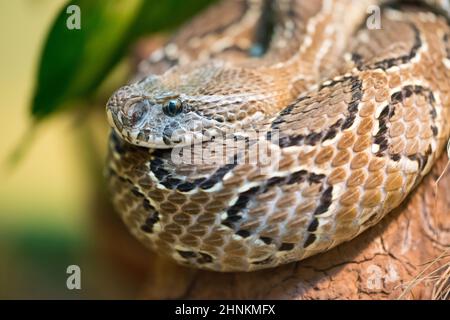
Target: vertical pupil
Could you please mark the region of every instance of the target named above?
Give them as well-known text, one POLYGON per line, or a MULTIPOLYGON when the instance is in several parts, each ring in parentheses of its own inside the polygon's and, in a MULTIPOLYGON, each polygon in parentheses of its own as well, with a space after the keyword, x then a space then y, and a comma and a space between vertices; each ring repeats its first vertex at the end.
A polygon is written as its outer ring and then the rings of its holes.
POLYGON ((163 108, 164 113, 170 116, 174 116, 181 112, 181 103, 177 100, 171 100, 167 102, 167 103, 163 108))
POLYGON ((169 109, 171 113, 175 113, 177 108, 176 102, 174 101, 170 101, 169 104, 169 109))

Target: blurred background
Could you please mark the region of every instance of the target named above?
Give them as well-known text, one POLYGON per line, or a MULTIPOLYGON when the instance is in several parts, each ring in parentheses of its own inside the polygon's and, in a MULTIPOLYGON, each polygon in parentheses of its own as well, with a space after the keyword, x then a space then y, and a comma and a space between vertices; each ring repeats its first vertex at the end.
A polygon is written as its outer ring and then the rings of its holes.
MULTIPOLYGON (((137 62, 159 46, 169 33, 215 0, 18 0, 14 1, 0 0, 0 86, 1 90, 0 117, 0 299, 131 299, 156 296, 173 297, 183 296, 175 290, 189 272, 180 273, 180 278, 166 279, 169 285, 162 286, 159 276, 149 282, 149 274, 178 275, 175 264, 158 263, 152 253, 142 247, 128 232, 111 206, 102 174, 107 151, 108 128, 104 108, 109 95, 129 79, 137 62), (69 276, 66 269, 72 265, 79 266, 81 271, 81 290, 68 290, 66 282, 69 276), (73 13, 66 12, 72 4, 80 8, 80 29, 69 30, 66 23, 73 13), (161 294, 161 287, 169 291, 161 294)), ((232 276, 214 277, 223 284, 218 286, 206 275, 202 280, 219 293, 216 297, 233 297, 236 281, 232 276)), ((242 278, 245 288, 253 288, 256 277, 242 278)), ((274 278, 265 285, 270 286, 280 279, 274 278)))
MULTIPOLYGON (((2 162, 0 182, 0 298, 13 298, 122 297, 132 294, 123 288, 125 283, 111 276, 107 261, 101 262, 92 250, 91 204, 96 190, 82 157, 85 152, 79 126, 75 123, 73 114, 62 114, 47 120, 33 134, 30 106, 42 46, 52 22, 66 1, 38 0, 34 1, 0 1, 0 37, 2 45, 0 64, 0 85, 3 96, 0 111, 0 153, 2 162), (79 265, 82 273, 82 290, 69 291, 66 286, 66 267, 73 264, 79 265), (10 164, 8 158, 25 139, 32 139, 19 163, 10 164)), ((106 140, 104 145, 99 144, 101 154, 105 154, 106 140)), ((106 126, 102 127, 103 134, 107 135, 106 126)))
POLYGON ((96 1, 32 0, 7 1, 1 0, 0 5, 0 86, 2 94, 0 110, 0 299, 55 298, 136 298, 145 279, 146 267, 152 256, 130 237, 110 206, 102 178, 102 169, 106 153, 108 129, 103 107, 109 94, 126 80, 132 72, 131 49, 136 40, 150 33, 170 30, 206 5, 208 1, 124 1, 118 0, 96 1), (74 3, 81 7, 81 30, 66 30, 65 23, 67 18, 66 7, 74 3), (81 290, 68 290, 66 285, 68 265, 78 265, 81 270, 81 290), (73 89, 74 79, 78 79, 79 90, 73 89), (102 61, 108 61, 98 70, 94 68, 102 61), (120 27, 112 28, 121 19, 120 27), (168 11, 173 19, 166 19, 168 11), (169 20, 170 24, 158 23, 169 20))

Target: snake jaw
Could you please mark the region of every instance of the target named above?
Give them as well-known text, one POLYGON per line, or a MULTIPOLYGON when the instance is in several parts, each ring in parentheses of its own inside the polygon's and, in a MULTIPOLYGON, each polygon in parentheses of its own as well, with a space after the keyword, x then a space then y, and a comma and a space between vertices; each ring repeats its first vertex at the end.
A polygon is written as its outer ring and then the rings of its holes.
POLYGON ((156 91, 152 96, 148 95, 147 87, 143 88, 141 83, 131 85, 125 86, 116 91, 109 100, 106 107, 108 121, 110 125, 121 138, 131 144, 143 147, 155 149, 167 149, 177 147, 182 147, 211 140, 214 137, 220 136, 231 129, 229 125, 203 115, 186 105, 179 114, 169 115, 165 112, 164 107, 169 100, 178 99, 184 104, 183 95, 174 93, 169 90, 161 93, 156 91))

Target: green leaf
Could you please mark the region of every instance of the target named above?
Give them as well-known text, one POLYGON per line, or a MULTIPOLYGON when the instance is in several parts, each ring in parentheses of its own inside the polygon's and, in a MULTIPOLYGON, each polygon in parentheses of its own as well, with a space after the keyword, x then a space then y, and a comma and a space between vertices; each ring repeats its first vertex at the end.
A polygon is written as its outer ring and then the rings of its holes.
POLYGON ((66 101, 87 97, 100 82, 115 62, 114 55, 118 50, 144 1, 142 0, 132 0, 128 1, 118 0, 98 1, 81 0, 72 1, 60 11, 52 27, 45 44, 40 62, 32 105, 32 114, 35 118, 39 119, 61 108, 66 101), (70 4, 79 6, 81 14, 81 29, 70 30, 65 23, 70 16, 65 10, 70 4))
POLYGON ((133 35, 138 36, 150 33, 163 31, 175 28, 206 7, 206 6, 218 0, 166 0, 162 1, 154 0, 145 0, 141 11, 136 19, 133 28, 133 35))
POLYGON ((52 26, 45 43, 40 61, 31 108, 32 116, 37 120, 74 105, 74 101, 88 99, 94 92, 119 60, 126 54, 130 44, 140 36, 153 32, 166 30, 178 25, 214 0, 167 0, 163 1, 153 0, 108 0, 102 1, 84 0, 70 1, 62 8, 52 26), (81 29, 69 30, 66 24, 67 20, 72 15, 65 10, 71 5, 78 5, 81 11, 81 29))

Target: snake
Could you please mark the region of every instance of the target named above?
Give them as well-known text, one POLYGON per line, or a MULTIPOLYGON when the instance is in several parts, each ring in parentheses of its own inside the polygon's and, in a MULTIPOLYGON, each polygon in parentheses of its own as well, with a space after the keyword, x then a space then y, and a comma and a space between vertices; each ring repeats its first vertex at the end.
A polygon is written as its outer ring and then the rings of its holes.
POLYGON ((107 120, 111 127, 106 176, 114 207, 131 233, 148 248, 185 266, 222 272, 259 270, 301 260, 326 251, 361 234, 401 204, 433 166, 450 136, 450 29, 447 19, 450 6, 448 1, 428 1, 419 4, 366 0, 227 0, 213 5, 184 25, 162 45, 139 63, 134 77, 112 94, 106 105, 107 120))

